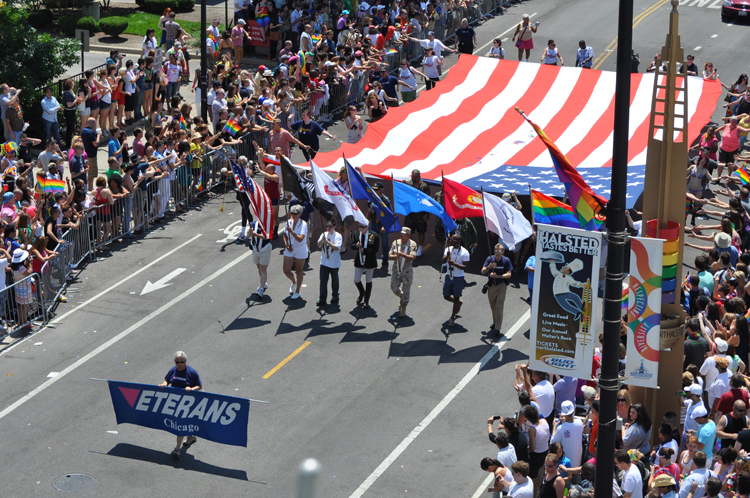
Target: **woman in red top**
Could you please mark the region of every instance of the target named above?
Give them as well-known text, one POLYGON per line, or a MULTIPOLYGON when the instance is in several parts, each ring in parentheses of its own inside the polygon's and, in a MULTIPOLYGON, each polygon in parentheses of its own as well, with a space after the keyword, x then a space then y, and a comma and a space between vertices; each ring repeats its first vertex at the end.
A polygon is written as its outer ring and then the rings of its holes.
MULTIPOLYGON (((278 238, 279 214, 279 208, 281 195, 279 186, 280 178, 276 171, 276 165, 263 159, 268 159, 263 149, 259 147, 257 143, 253 142, 257 152, 258 161, 260 165, 255 168, 264 178, 264 190, 270 199, 272 205, 274 216, 274 220, 275 224, 272 239, 278 238)), ((282 155, 281 147, 276 147, 276 152, 275 161, 280 160, 282 155)))
POLYGON ((699 150, 706 147, 709 151, 708 158, 717 162, 718 156, 717 157, 719 140, 716 136, 715 132, 717 127, 713 126, 709 126, 704 134, 701 135, 700 139, 700 143, 692 147, 691 150, 699 150))
POLYGON ((96 222, 95 223, 97 231, 97 246, 101 246, 100 249, 107 249, 104 243, 109 241, 112 237, 112 221, 110 213, 110 206, 114 204, 114 198, 111 192, 107 187, 107 182, 105 178, 100 176, 96 180, 96 189, 93 191, 94 201, 97 208, 96 222))

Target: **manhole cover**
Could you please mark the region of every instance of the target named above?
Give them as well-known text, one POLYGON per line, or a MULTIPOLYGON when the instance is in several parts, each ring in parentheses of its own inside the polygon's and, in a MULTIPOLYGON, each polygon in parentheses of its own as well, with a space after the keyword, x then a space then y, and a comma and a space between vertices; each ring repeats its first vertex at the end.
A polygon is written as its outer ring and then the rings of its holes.
POLYGON ((58 477, 53 481, 53 485, 57 490, 65 492, 79 492, 92 487, 95 483, 95 479, 89 475, 81 474, 68 474, 58 477))

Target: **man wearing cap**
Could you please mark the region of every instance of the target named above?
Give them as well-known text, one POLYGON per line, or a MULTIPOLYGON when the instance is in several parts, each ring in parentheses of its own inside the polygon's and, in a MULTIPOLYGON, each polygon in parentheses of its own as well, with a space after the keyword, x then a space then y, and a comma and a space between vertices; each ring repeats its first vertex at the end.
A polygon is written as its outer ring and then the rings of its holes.
POLYGON ((567 400, 562 403, 559 415, 561 419, 555 423, 552 428, 552 436, 549 443, 559 442, 562 444, 564 453, 571 461, 571 467, 580 467, 582 458, 582 445, 581 445, 583 429, 583 425, 582 421, 574 416, 575 406, 572 401, 567 400))
POLYGON ((729 376, 728 368, 731 361, 725 356, 715 356, 715 363, 718 373, 714 381, 710 386, 708 392, 708 399, 710 411, 709 415, 713 419, 720 398, 725 393, 729 392, 730 388, 729 376))
POLYGON ((445 300, 453 303, 451 316, 449 320, 448 325, 452 327, 463 303, 461 298, 465 283, 464 273, 471 255, 462 245, 462 237, 458 234, 453 234, 450 239, 450 246, 445 249, 442 261, 443 265, 447 266, 445 280, 443 288, 443 295, 445 300))
POLYGON ((683 389, 688 393, 688 398, 680 397, 679 398, 680 405, 685 407, 686 411, 684 427, 681 444, 681 450, 685 450, 686 441, 689 431, 696 433, 699 429, 698 425, 692 417, 692 413, 698 408, 705 408, 702 398, 702 389, 700 385, 695 383, 683 389))
POLYGON ((302 113, 302 120, 291 123, 290 128, 297 132, 297 136, 300 142, 308 146, 308 148, 302 150, 306 160, 313 159, 320 147, 319 135, 325 135, 334 141, 336 137, 323 128, 320 124, 312 120, 312 114, 309 109, 305 109, 302 113))
MULTIPOLYGON (((438 58, 442 59, 442 51, 445 51, 456 54, 458 52, 444 45, 443 42, 435 38, 435 34, 432 30, 427 33, 428 37, 429 38, 420 40, 420 39, 409 37, 409 40, 419 43, 421 47, 425 49, 430 48, 434 50, 435 54, 438 58)), ((442 75, 441 65, 438 65, 438 71, 439 75, 442 75)))
MULTIPOLYGON (((429 214, 425 212, 415 212, 405 216, 404 225, 417 232, 418 242, 418 247, 416 255, 418 257, 422 255, 426 230, 427 232, 427 221, 429 218, 429 214)), ((406 184, 421 191, 428 196, 430 196, 430 189, 428 185, 421 180, 421 175, 419 169, 414 169, 411 173, 411 179, 404 182, 406 184)))
POLYGON ((235 57, 235 63, 239 65, 242 60, 244 55, 244 45, 245 39, 251 39, 246 30, 246 23, 244 19, 239 19, 236 25, 232 28, 231 35, 235 57))
POLYGON ((504 312, 504 305, 507 288, 508 279, 512 276, 512 266, 510 260, 504 256, 505 248, 500 244, 496 244, 494 250, 494 254, 485 260, 481 273, 488 276, 488 280, 486 284, 489 302, 492 314, 493 322, 490 328, 494 330, 496 334, 499 334, 502 328, 504 312))
POLYGON ((707 465, 711 466, 714 446, 716 435, 716 424, 709 418, 707 410, 704 406, 695 408, 691 415, 692 419, 697 423, 698 429, 694 434, 698 439, 698 449, 705 453, 707 465))
POLYGON ((382 64, 380 69, 381 73, 379 80, 385 93, 386 104, 390 107, 399 106, 399 102, 397 90, 399 84, 409 88, 410 92, 416 90, 416 87, 411 85, 404 81, 388 73, 388 69, 386 64, 382 64))
MULTIPOLYGON (((368 210, 367 218, 370 222, 370 230, 374 231, 380 234, 381 242, 381 251, 382 267, 387 268, 389 257, 389 232, 386 231, 381 222, 378 209, 371 200, 367 200, 368 210)), ((372 189, 378 196, 386 208, 392 212, 393 211, 391 202, 387 195, 383 192, 384 186, 380 181, 373 184, 372 189)))
MULTIPOLYGON (((708 391, 716 379, 719 374, 716 362, 717 358, 722 357, 727 359, 729 363, 728 365, 730 370, 734 361, 725 354, 728 348, 728 343, 719 337, 714 340, 715 350, 715 354, 706 358, 700 368, 700 374, 705 377, 705 391, 708 391)), ((709 398, 709 407, 712 406, 712 399, 709 398)))
POLYGON ((391 289, 394 294, 400 298, 399 305, 399 318, 405 318, 405 311, 410 299, 410 291, 413 281, 413 261, 416 257, 417 245, 410 237, 411 233, 411 229, 403 226, 399 240, 395 240, 390 247, 389 259, 394 261, 391 278, 391 289))

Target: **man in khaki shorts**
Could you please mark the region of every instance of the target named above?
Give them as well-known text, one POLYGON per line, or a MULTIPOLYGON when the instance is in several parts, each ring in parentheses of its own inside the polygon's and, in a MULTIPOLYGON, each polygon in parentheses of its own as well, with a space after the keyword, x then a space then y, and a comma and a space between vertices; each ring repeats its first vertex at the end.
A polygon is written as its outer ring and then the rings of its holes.
POLYGON ((252 263, 256 265, 259 274, 260 284, 256 291, 259 298, 263 298, 265 290, 267 289, 267 269, 270 263, 272 248, 271 241, 262 235, 262 228, 259 220, 254 220, 251 224, 251 230, 249 235, 251 236, 250 245, 252 252, 252 263))
POLYGON ((412 265, 415 258, 418 246, 415 241, 410 239, 411 229, 407 227, 402 227, 400 238, 392 243, 389 255, 389 259, 394 261, 392 270, 391 289, 394 294, 400 297, 399 308, 399 318, 404 318, 406 308, 410 298, 410 291, 413 281, 413 269, 412 265))

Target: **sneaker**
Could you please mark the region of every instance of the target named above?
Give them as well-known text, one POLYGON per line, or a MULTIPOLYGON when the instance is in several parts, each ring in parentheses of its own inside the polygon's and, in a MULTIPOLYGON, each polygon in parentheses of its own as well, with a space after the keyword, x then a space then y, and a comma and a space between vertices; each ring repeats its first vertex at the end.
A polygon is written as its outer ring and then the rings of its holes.
POLYGON ((419 246, 415 256, 418 257, 422 256, 423 252, 423 247, 421 246, 419 246))
POLYGON ((399 318, 405 318, 406 314, 405 313, 405 308, 401 308, 398 315, 399 318))
POLYGON ((134 236, 130 233, 126 233, 122 235, 122 238, 126 239, 130 239, 134 236))
POLYGON ((71 275, 67 275, 66 277, 66 281, 71 281, 75 279, 75 277, 71 275))
POLYGON ((296 292, 294 292, 291 297, 291 299, 295 300, 300 298, 300 294, 296 292))
POLYGON ((181 454, 180 449, 176 448, 172 451, 171 455, 173 459, 178 460, 181 458, 181 454))
POLYGON ((258 296, 262 298, 264 295, 264 288, 262 287, 258 287, 257 291, 256 291, 258 296))
POLYGON ((240 242, 242 242, 246 240, 248 238, 243 234, 242 234, 238 237, 237 241, 240 242))
POLYGON ((264 284, 263 289, 266 290, 268 289, 268 284, 266 284, 268 283, 264 284))
POLYGON ((294 284, 291 284, 289 291, 290 294, 294 294, 296 289, 296 283, 292 283, 294 284))
POLYGON ((388 266, 388 261, 387 259, 383 259, 382 262, 382 268, 387 268, 388 266))
POLYGON ((333 297, 330 302, 332 304, 338 304, 339 302, 339 298, 337 297, 333 297))
POLYGON ((322 299, 318 299, 316 303, 317 306, 321 307, 326 305, 326 300, 322 299))
POLYGON ((198 441, 196 436, 188 436, 186 440, 183 444, 184 449, 185 448, 189 448, 198 441))

